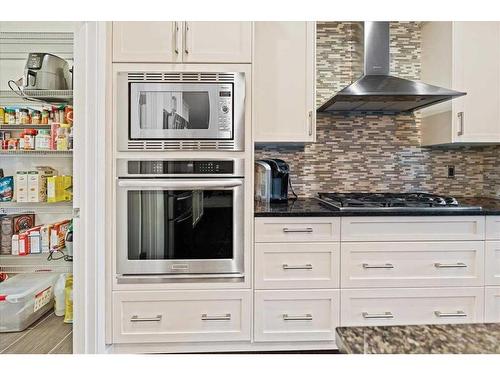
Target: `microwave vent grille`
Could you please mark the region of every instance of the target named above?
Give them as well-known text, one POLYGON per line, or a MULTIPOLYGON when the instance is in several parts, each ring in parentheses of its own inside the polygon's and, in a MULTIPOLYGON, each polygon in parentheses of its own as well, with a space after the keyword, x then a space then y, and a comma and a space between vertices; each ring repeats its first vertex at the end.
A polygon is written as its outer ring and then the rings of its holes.
POLYGON ((205 151, 214 150, 218 150, 237 151, 235 142, 231 140, 226 141, 206 140, 196 140, 162 141, 148 140, 146 141, 132 140, 128 142, 128 150, 133 151, 159 151, 182 150, 201 150, 205 151))
POLYGON ((235 73, 219 73, 203 72, 199 73, 185 72, 167 72, 169 73, 155 72, 142 73, 140 72, 131 72, 127 74, 128 82, 163 82, 167 83, 184 82, 234 82, 235 78, 235 73))

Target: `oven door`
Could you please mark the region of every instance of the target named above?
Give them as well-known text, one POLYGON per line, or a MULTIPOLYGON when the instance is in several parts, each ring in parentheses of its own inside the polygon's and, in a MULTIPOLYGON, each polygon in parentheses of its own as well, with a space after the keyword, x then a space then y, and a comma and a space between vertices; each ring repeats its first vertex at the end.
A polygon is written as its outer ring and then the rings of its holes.
POLYGON ((118 179, 117 206, 117 273, 123 275, 211 275, 218 278, 223 275, 238 276, 243 275, 243 206, 244 202, 243 179, 234 178, 202 179, 118 179))
POLYGON ((129 105, 130 111, 130 139, 134 140, 155 139, 173 140, 178 139, 232 139, 233 126, 232 121, 232 103, 233 89, 232 84, 215 84, 211 83, 199 84, 173 83, 130 83, 129 105))

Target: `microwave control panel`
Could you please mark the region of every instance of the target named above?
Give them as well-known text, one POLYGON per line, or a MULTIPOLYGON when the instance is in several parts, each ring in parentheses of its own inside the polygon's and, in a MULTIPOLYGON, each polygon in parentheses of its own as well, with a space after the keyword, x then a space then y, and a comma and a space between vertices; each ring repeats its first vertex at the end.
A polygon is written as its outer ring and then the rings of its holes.
POLYGON ((232 128, 232 100, 233 88, 231 84, 223 84, 219 85, 218 102, 218 115, 219 131, 226 132, 231 132, 232 128))

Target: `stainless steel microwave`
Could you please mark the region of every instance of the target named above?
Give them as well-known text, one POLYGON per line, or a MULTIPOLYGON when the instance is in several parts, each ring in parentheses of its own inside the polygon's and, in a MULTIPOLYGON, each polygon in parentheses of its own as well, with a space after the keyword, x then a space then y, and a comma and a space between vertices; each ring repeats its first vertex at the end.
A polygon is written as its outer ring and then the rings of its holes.
POLYGON ((240 151, 244 149, 245 89, 245 74, 241 72, 125 72, 119 72, 117 78, 117 109, 118 145, 120 151, 149 150, 207 150, 240 151))

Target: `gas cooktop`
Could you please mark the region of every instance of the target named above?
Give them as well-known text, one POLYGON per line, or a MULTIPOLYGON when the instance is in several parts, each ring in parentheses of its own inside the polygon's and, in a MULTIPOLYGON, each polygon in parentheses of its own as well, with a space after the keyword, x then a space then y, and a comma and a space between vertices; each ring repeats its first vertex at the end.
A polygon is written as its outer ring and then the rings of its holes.
POLYGON ((463 205, 455 198, 450 196, 443 196, 426 193, 318 193, 318 200, 330 206, 344 211, 367 210, 458 210, 480 210, 482 207, 463 205))

